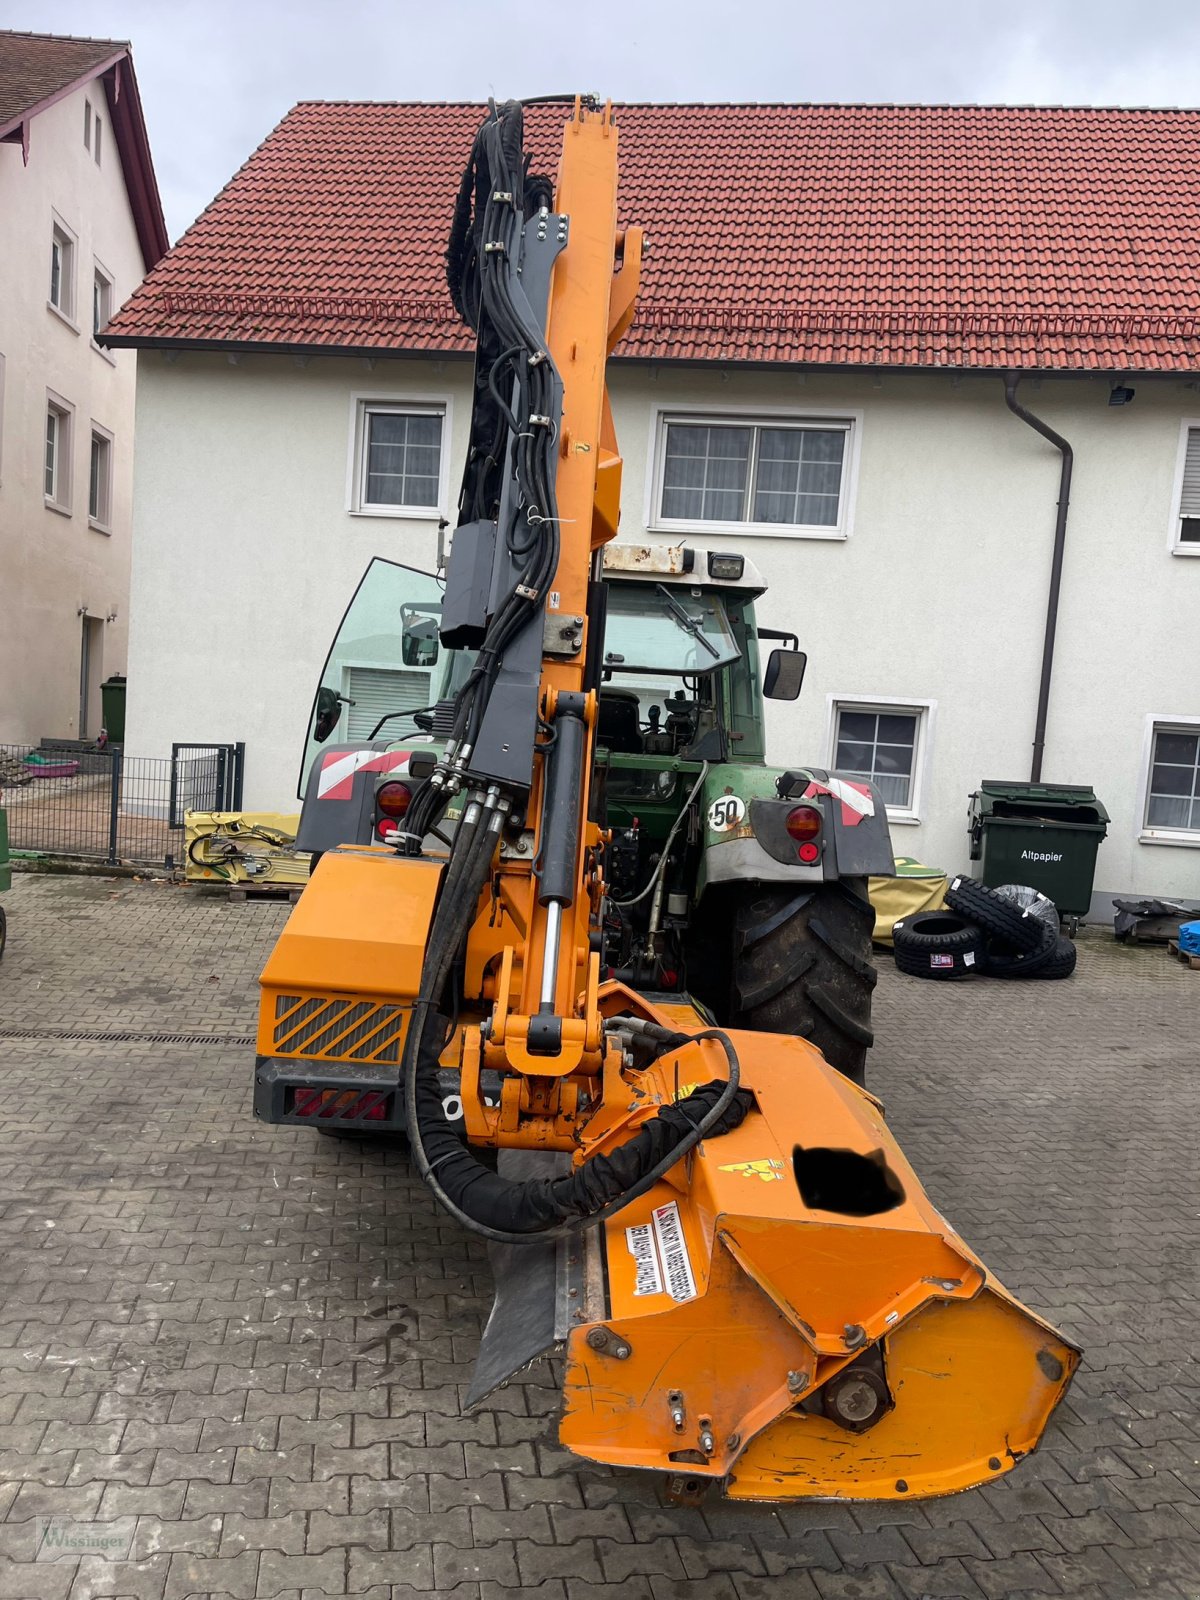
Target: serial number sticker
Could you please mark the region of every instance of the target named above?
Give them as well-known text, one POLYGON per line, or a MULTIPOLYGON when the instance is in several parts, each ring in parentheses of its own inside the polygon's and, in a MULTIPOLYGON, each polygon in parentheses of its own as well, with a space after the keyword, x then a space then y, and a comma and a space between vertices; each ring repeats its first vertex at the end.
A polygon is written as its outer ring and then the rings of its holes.
POLYGON ((946 954, 934 954, 930 956, 930 964, 931 968, 940 969, 948 969, 953 967, 954 959, 952 955, 946 954))
POLYGON ((658 1253, 650 1223, 626 1227, 627 1247, 635 1262, 635 1297, 664 1292, 658 1253))
POLYGON ((728 832, 742 822, 746 814, 746 804, 739 796, 729 794, 720 796, 710 804, 707 814, 707 821, 709 829, 715 832, 728 832))
POLYGON ((652 1213, 655 1232, 665 1274, 667 1290, 675 1301, 685 1301, 696 1297, 697 1291, 687 1247, 683 1232, 677 1203, 673 1201, 654 1209, 652 1213))

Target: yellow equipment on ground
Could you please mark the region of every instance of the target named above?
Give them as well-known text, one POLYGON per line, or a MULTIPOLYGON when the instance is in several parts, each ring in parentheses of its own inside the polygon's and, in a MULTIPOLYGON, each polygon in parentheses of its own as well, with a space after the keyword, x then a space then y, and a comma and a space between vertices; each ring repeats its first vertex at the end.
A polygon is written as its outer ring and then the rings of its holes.
POLYGON ((893 943, 892 930, 896 922, 918 912, 938 910, 944 905, 948 879, 941 869, 927 867, 913 858, 896 857, 894 876, 871 876, 868 881, 869 897, 876 916, 873 938, 875 943, 889 946, 893 943))
POLYGON ((279 885, 303 885, 309 876, 309 855, 296 850, 295 841, 299 816, 267 812, 210 812, 190 811, 185 813, 185 882, 261 883, 279 885))
MULTIPOLYGON (((480 339, 476 393, 492 396, 500 442, 471 453, 441 614, 442 642, 475 651, 452 699, 432 713, 433 748, 408 753, 405 798, 379 825, 376 842, 325 853, 263 972, 255 1103, 259 1116, 313 1124, 353 1104, 368 1119, 402 1097, 413 1160, 441 1207, 491 1244, 498 1292, 469 1396, 476 1402, 548 1348, 566 1352, 561 1442, 583 1458, 666 1473, 681 1498, 719 1482, 733 1498, 910 1498, 957 1491, 1005 1473, 1036 1445, 1079 1360, 1075 1348, 1003 1289, 933 1208, 886 1125, 879 1103, 798 1037, 718 1028, 689 997, 641 992, 600 972, 610 832, 593 818, 593 748, 604 668, 599 550, 616 532, 621 468, 605 385, 605 359, 633 317, 641 233, 617 230, 617 132, 610 109, 574 104, 554 194, 525 172, 519 105, 493 109, 479 136, 459 198, 449 255, 451 290, 480 339), (500 1149, 498 1173, 475 1158, 470 1145, 500 1149)), ((349 757, 329 759, 324 787, 349 784, 349 757)))

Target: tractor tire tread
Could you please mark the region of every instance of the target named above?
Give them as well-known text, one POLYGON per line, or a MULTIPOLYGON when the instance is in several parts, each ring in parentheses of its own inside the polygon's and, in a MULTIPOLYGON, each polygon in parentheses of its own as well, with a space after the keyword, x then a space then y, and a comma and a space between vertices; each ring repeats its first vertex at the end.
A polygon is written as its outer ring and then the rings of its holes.
POLYGON ((866 1050, 874 1040, 870 1022, 871 995, 878 976, 870 957, 874 914, 866 895, 845 882, 837 881, 797 893, 789 886, 751 885, 734 905, 734 1026, 805 1037, 820 1050, 829 1063, 858 1083, 863 1081, 866 1050))
POLYGON ((1037 916, 1028 915, 1012 902, 978 881, 963 875, 956 875, 950 882, 946 892, 947 903, 955 911, 979 926, 990 939, 1003 943, 1019 954, 1031 954, 1041 949, 1044 924, 1037 916))

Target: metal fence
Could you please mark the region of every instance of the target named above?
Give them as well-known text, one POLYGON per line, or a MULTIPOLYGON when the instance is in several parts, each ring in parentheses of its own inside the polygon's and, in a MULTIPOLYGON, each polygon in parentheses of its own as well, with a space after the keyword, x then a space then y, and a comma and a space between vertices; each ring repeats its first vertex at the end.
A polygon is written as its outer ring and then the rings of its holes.
POLYGON ((172 867, 182 855, 185 813, 190 810, 227 811, 242 808, 243 744, 173 744, 170 758, 126 756, 120 746, 102 750, 78 743, 44 744, 35 749, 27 745, 0 745, 0 801, 7 813, 10 849, 65 858, 172 867))

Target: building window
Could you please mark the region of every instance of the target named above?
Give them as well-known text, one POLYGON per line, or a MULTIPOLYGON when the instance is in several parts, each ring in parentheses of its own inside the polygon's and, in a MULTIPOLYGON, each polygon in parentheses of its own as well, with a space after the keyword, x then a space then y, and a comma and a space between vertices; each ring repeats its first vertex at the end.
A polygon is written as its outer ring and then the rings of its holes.
POLYGON ((357 432, 358 461, 354 510, 390 514, 435 512, 441 502, 444 413, 440 408, 401 406, 378 402, 360 402, 357 432))
POLYGON ((111 278, 97 264, 94 269, 93 296, 93 325, 92 332, 94 340, 110 318, 112 313, 112 302, 113 286, 111 278))
POLYGON ((74 320, 74 276, 75 242, 73 236, 61 225, 55 224, 52 234, 50 269, 49 300, 51 306, 69 320, 74 320))
POLYGON ((92 108, 89 100, 85 98, 84 107, 84 139, 85 149, 91 150, 92 108))
POLYGON ((1185 425, 1183 431, 1180 487, 1172 544, 1179 553, 1200 555, 1200 426, 1185 425))
POLYGON ((1155 722, 1152 728, 1144 824, 1146 834, 1169 834, 1191 836, 1200 843, 1200 723, 1176 726, 1155 722))
POLYGON ((922 770, 928 745, 932 703, 911 705, 838 699, 833 702, 830 764, 840 775, 872 781, 883 800, 890 817, 911 820, 918 819, 922 770))
POLYGON ((846 505, 853 425, 850 419, 760 419, 663 417, 660 424, 656 522, 672 528, 708 523, 760 532, 797 531, 825 537, 842 537, 846 530, 846 505))
POLYGON ((71 410, 65 402, 53 398, 47 403, 45 437, 44 468, 44 495, 47 503, 56 509, 69 513, 71 496, 71 410))
POLYGON ((96 165, 101 166, 102 121, 98 113, 94 115, 93 136, 93 154, 96 165))
POLYGON ((91 441, 89 487, 89 523, 104 532, 109 531, 111 515, 112 473, 112 439, 107 433, 93 426, 91 441))

